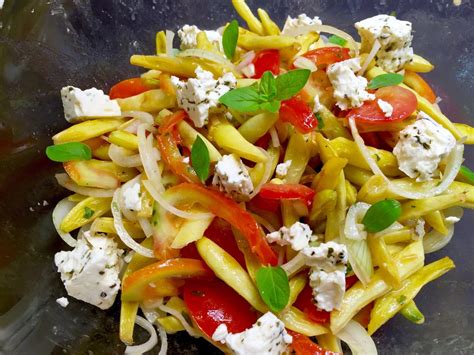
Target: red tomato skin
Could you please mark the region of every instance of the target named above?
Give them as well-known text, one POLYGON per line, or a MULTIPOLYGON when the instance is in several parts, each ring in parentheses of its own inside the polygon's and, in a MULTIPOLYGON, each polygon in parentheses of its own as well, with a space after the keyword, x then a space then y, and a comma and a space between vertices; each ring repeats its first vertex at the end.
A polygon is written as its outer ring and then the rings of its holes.
POLYGON ((188 279, 183 288, 184 301, 195 322, 205 334, 211 338, 218 325, 224 323, 227 327, 229 332, 234 333, 238 333, 244 331, 252 326, 257 321, 257 315, 253 310, 249 303, 223 282, 219 279, 207 280, 196 280, 188 279))
POLYGON ((308 317, 311 320, 317 323, 322 323, 320 324, 328 323, 330 319, 330 312, 325 311, 320 309, 316 307, 312 300, 313 300, 312 290, 310 286, 306 285, 304 289, 302 290, 294 304, 297 308, 304 312, 308 317))
POLYGON ((358 280, 358 279, 356 275, 353 275, 346 277, 346 290, 347 290, 355 284, 358 280))
POLYGON ((316 129, 318 125, 318 122, 314 114, 309 106, 304 101, 297 97, 292 98, 281 102, 279 113, 280 118, 282 121, 291 123, 295 127, 298 132, 303 133, 308 133, 316 129))
POLYGON ((299 333, 289 330, 288 332, 293 338, 291 346, 294 351, 296 355, 335 355, 340 353, 330 351, 322 348, 317 344, 311 341, 312 340, 308 337, 299 333))
POLYGON ((288 199, 292 200, 297 199, 303 200, 309 208, 311 206, 315 193, 313 189, 301 184, 279 184, 267 183, 262 186, 259 196, 265 199, 277 200, 288 199))
POLYGON ((111 99, 126 98, 140 94, 146 91, 151 90, 143 84, 141 78, 130 78, 132 79, 127 79, 120 82, 114 85, 110 90, 109 95, 111 99))
POLYGON ((333 47, 324 47, 322 48, 318 48, 307 52, 302 55, 311 60, 318 66, 325 66, 349 59, 351 58, 349 52, 349 48, 333 47))
POLYGON ((258 79, 262 77, 263 73, 267 71, 271 71, 274 75, 278 75, 280 72, 280 55, 278 50, 263 50, 258 52, 257 52, 255 57, 252 63, 255 68, 255 73, 252 78, 258 79))

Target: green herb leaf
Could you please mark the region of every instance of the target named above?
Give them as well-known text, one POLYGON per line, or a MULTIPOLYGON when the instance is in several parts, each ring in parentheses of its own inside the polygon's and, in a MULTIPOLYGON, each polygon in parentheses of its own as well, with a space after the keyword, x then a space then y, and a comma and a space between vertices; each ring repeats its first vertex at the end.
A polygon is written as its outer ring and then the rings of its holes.
POLYGON ((331 43, 336 44, 342 47, 348 42, 344 39, 336 35, 332 35, 328 38, 328 42, 331 43))
POLYGON ((262 267, 256 271, 256 281, 257 287, 262 298, 271 311, 278 312, 285 308, 288 302, 290 294, 290 290, 288 278, 286 272, 280 266, 276 267, 262 267))
POLYGON ((222 43, 225 55, 230 60, 232 60, 234 56, 237 45, 239 33, 239 25, 237 20, 232 20, 229 25, 225 28, 222 39, 222 43))
POLYGON ((274 113, 278 112, 281 102, 276 100, 273 101, 265 102, 260 105, 261 109, 274 113))
POLYGON ((276 83, 277 93, 275 99, 280 100, 285 100, 289 99, 298 93, 306 84, 311 73, 311 71, 307 69, 295 69, 297 70, 292 70, 280 75, 276 79, 276 83))
POLYGON ((49 159, 56 162, 64 162, 76 160, 91 160, 92 156, 91 150, 89 146, 83 143, 77 142, 70 142, 61 144, 49 146, 46 149, 46 154, 49 159))
POLYGON ((204 182, 209 176, 210 158, 208 149, 202 138, 198 135, 192 146, 191 153, 191 160, 193 168, 200 180, 204 182))
POLYGON ((365 227, 368 232, 373 233, 381 231, 387 228, 391 225, 396 221, 397 221, 401 214, 401 207, 400 203, 396 200, 390 199, 380 201, 372 205, 367 211, 362 221, 365 227))
POLYGON ((463 165, 463 167, 462 165, 459 172, 466 181, 468 183, 472 185, 474 185, 474 172, 470 169, 467 167, 463 165))
POLYGON ((271 71, 266 71, 262 76, 260 81, 259 90, 260 95, 262 99, 268 100, 272 100, 276 95, 277 91, 276 84, 276 80, 271 71))
POLYGON ((261 98, 257 87, 253 86, 249 86, 228 91, 228 92, 219 98, 219 102, 227 106, 228 107, 240 112, 251 112, 256 111, 260 109, 261 98))
POLYGON ((324 128, 324 121, 322 117, 318 111, 315 115, 317 119, 318 123, 318 129, 320 129, 320 130, 324 128))
POLYGON ((83 218, 85 219, 89 219, 94 215, 95 211, 86 206, 85 208, 84 206, 84 213, 83 218))
POLYGON ((396 17, 397 14, 396 11, 392 10, 394 11, 391 11, 389 15, 395 17, 396 17))
POLYGON ((376 77, 370 81, 367 87, 369 89, 375 89, 389 86, 398 85, 403 82, 404 78, 404 76, 399 74, 393 73, 385 73, 387 74, 382 74, 376 77))

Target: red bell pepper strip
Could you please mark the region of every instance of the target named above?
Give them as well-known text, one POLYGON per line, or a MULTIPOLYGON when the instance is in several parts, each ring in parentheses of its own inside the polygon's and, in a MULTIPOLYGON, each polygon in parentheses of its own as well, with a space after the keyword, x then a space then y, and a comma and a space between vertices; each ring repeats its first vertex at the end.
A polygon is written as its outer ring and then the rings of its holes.
POLYGON ((304 201, 309 208, 312 203, 315 194, 314 190, 304 185, 298 184, 283 184, 265 183, 262 187, 259 194, 262 198, 269 199, 277 200, 286 199, 292 200, 299 199, 304 201))
POLYGON ((262 231, 251 214, 243 209, 234 201, 218 191, 207 189, 201 185, 185 183, 167 189, 167 193, 174 195, 174 203, 198 203, 207 210, 230 223, 234 227, 240 231, 246 238, 252 251, 258 256, 263 265, 276 265, 279 260, 267 242, 262 231))
POLYGON ((306 285, 298 296, 294 304, 296 308, 297 308, 304 312, 308 317, 308 318, 314 322, 323 324, 329 322, 330 318, 330 312, 325 311, 317 308, 313 301, 312 288, 308 285, 306 285))
POLYGON ((307 58, 314 62, 318 66, 327 66, 334 63, 346 60, 351 58, 349 52, 349 48, 333 47, 324 47, 309 51, 303 54, 303 57, 307 58))
POLYGON ((110 90, 109 95, 111 99, 126 98, 137 95, 150 90, 150 88, 143 84, 141 78, 130 78, 132 79, 127 79, 120 82, 114 85, 110 90))
POLYGON ((288 333, 293 337, 293 340, 291 346, 297 355, 335 355, 341 353, 334 352, 324 349, 315 343, 308 337, 299 333, 289 330, 288 329, 288 333))
POLYGON ((279 116, 282 121, 290 123, 301 133, 308 133, 316 129, 318 125, 318 122, 312 110, 304 100, 296 96, 288 100, 282 101, 279 112, 279 116))
POLYGON ((346 277, 346 290, 347 290, 355 284, 358 280, 358 279, 356 275, 353 275, 346 277))
POLYGON ((159 134, 163 134, 171 132, 174 127, 181 121, 188 117, 187 113, 183 110, 180 110, 176 112, 164 117, 158 129, 159 134))

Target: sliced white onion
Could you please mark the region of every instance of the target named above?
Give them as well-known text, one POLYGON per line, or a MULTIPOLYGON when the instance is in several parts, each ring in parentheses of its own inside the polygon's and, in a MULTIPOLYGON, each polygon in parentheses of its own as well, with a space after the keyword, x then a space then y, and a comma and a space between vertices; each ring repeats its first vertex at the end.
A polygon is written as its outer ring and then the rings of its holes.
POLYGON ((147 218, 142 217, 138 217, 137 219, 139 224, 141 227, 144 233, 147 238, 153 235, 153 228, 150 222, 147 218))
POLYGON ((298 254, 286 263, 282 265, 281 266, 288 276, 289 277, 293 276, 295 274, 301 270, 306 264, 306 258, 304 254, 300 253, 298 253, 298 254))
POLYGON ((400 230, 404 228, 405 228, 402 224, 398 222, 394 222, 392 225, 383 230, 374 234, 378 235, 376 236, 381 236, 389 234, 400 230))
POLYGON ((273 166, 271 159, 269 155, 264 149, 260 148, 258 148, 262 153, 266 155, 267 159, 265 163, 265 168, 261 181, 254 187, 254 191, 249 195, 249 199, 251 199, 257 195, 260 191, 263 185, 271 178, 272 172, 272 164, 273 166))
POLYGON ((358 72, 359 73, 356 74, 360 76, 364 74, 367 68, 372 60, 376 55, 381 47, 381 43, 377 40, 376 39, 372 47, 361 68, 358 72))
POLYGON ((278 133, 275 128, 276 127, 272 126, 269 131, 271 138, 272 142, 272 146, 276 148, 279 147, 280 147, 280 142, 279 138, 278 133))
POLYGON ((118 201, 120 209, 122 213, 128 221, 135 222, 137 222, 137 213, 134 211, 130 210, 126 208, 124 199, 123 195, 123 191, 125 191, 130 188, 135 184, 140 182, 141 178, 141 174, 135 177, 124 184, 122 186, 118 197, 118 201))
POLYGON ((65 172, 60 174, 56 174, 55 177, 59 185, 71 191, 85 196, 98 197, 112 197, 114 193, 115 189, 103 189, 87 187, 80 186, 75 183, 65 172))
POLYGON ((371 254, 366 240, 353 240, 345 238, 344 237, 343 242, 346 246, 348 251, 348 258, 351 266, 354 272, 363 285, 367 285, 372 277, 373 273, 373 266, 371 254))
POLYGON ((127 124, 123 130, 130 133, 135 134, 137 133, 137 130, 140 125, 143 124, 140 120, 136 119, 132 119, 129 124, 127 121, 127 124))
POLYGON ((449 187, 456 177, 462 164, 464 148, 463 144, 457 143, 456 145, 447 157, 447 163, 442 178, 437 186, 433 188, 424 188, 421 186, 414 190, 404 189, 397 186, 390 181, 383 173, 371 155, 358 131, 354 118, 350 118, 349 123, 354 140, 362 156, 374 174, 382 176, 385 180, 390 191, 402 197, 409 199, 422 199, 427 198, 441 194, 449 187))
POLYGON ((111 209, 114 221, 114 226, 118 235, 122 241, 125 245, 139 254, 146 257, 153 258, 154 256, 153 250, 144 247, 135 241, 128 233, 123 225, 122 214, 120 210, 118 200, 121 189, 117 189, 114 194, 111 206, 111 209))
POLYGON ((190 335, 197 338, 201 337, 201 335, 193 326, 189 324, 182 314, 182 313, 174 309, 163 304, 157 304, 157 307, 161 310, 176 317, 181 323, 185 329, 188 333, 190 335))
POLYGON ((351 319, 346 326, 335 335, 344 342, 348 345, 353 355, 377 355, 377 351, 376 346, 373 340, 370 336, 365 328, 357 322, 351 319))
POLYGON ((165 31, 166 41, 166 55, 172 57, 173 55, 173 42, 175 35, 175 33, 171 31, 167 30, 165 31))
POLYGON ((146 125, 140 125, 137 130, 139 152, 141 159, 146 175, 155 189, 159 192, 165 190, 161 184, 161 173, 156 159, 156 155, 153 150, 153 137, 154 136, 150 135, 148 140, 145 133, 146 125))
POLYGON ((424 252, 427 254, 430 253, 435 252, 445 247, 451 240, 454 234, 454 224, 457 222, 452 222, 452 219, 449 218, 454 216, 454 220, 458 220, 462 218, 463 214, 463 208, 455 206, 444 211, 445 217, 446 215, 445 221, 448 230, 448 234, 444 235, 437 231, 433 229, 424 236, 423 241, 424 252))
POLYGON ((367 236, 367 233, 364 228, 363 224, 359 223, 363 218, 371 205, 363 202, 358 202, 351 206, 348 211, 345 222, 344 231, 345 237, 349 239, 356 240, 365 240, 367 236))
POLYGON ((138 167, 142 165, 141 159, 139 154, 129 155, 127 150, 112 143, 109 148, 109 156, 114 163, 120 166, 125 167, 138 167))
POLYGON ((240 71, 251 63, 252 63, 256 55, 254 51, 253 50, 248 52, 242 57, 242 58, 241 62, 236 66, 236 69, 240 71))
POLYGON ((250 64, 242 68, 241 71, 244 76, 248 78, 250 78, 254 77, 256 73, 255 70, 255 65, 252 63, 250 63, 250 64))
POLYGON ((306 57, 300 56, 294 60, 293 65, 297 68, 303 69, 307 69, 313 72, 317 71, 317 67, 315 63, 306 57))
POLYGON ((70 233, 67 233, 61 230, 60 226, 63 219, 72 209, 76 204, 76 203, 69 201, 66 197, 60 201, 58 203, 55 207, 52 213, 52 218, 54 226, 58 234, 65 243, 72 247, 75 247, 77 243, 76 239, 74 239, 70 233))
MULTIPOLYGON (((147 342, 143 343, 143 344, 131 346, 127 346, 125 350, 125 354, 143 354, 148 352, 152 350, 156 346, 158 342, 158 338, 154 327, 152 323, 142 317, 137 315, 135 319, 135 323, 147 331, 151 335, 147 342)), ((161 349, 159 354, 162 354, 161 349)))
POLYGON ((192 49, 188 49, 181 52, 176 56, 181 57, 194 57, 206 60, 220 64, 230 67, 233 67, 233 64, 229 62, 226 58, 221 55, 206 50, 194 48, 192 49))
POLYGON ((214 216, 212 213, 192 213, 181 210, 177 208, 172 205, 164 198, 160 192, 156 190, 153 184, 148 180, 143 180, 143 184, 144 186, 156 202, 157 201, 160 205, 160 206, 172 214, 185 219, 203 219, 210 218, 214 216))
POLYGON ((154 124, 154 120, 153 116, 149 113, 144 111, 140 111, 134 110, 136 111, 128 111, 122 112, 122 117, 130 117, 138 120, 146 124, 151 126, 154 124))

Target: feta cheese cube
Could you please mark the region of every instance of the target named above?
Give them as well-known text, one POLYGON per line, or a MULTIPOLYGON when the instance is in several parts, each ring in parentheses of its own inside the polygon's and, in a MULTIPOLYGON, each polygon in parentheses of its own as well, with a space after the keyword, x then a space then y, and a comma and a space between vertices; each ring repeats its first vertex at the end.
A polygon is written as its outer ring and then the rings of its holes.
POLYGON ((56 303, 58 303, 61 307, 66 308, 69 304, 69 302, 67 298, 65 297, 61 297, 57 299, 56 298, 56 303))
POLYGON ((222 191, 234 198, 240 200, 247 199, 254 189, 252 181, 246 167, 236 155, 231 154, 229 155, 225 155, 219 160, 215 166, 215 173, 213 179, 212 184, 218 187, 220 191, 222 191))
POLYGON ((140 185, 141 184, 137 182, 125 189, 122 189, 122 193, 124 204, 126 209, 134 211, 140 211, 142 207, 141 200, 140 185))
POLYGON ((367 79, 360 76, 356 76, 355 72, 361 69, 359 58, 353 58, 330 65, 327 70, 328 77, 334 89, 333 97, 337 100, 337 104, 341 110, 346 110, 353 107, 360 107, 364 101, 375 99, 375 96, 366 91, 367 83, 367 79))
POLYGON ((327 272, 330 272, 338 270, 345 270, 347 262, 347 249, 345 245, 331 241, 323 243, 316 247, 305 247, 302 252, 306 257, 306 264, 315 270, 323 270, 327 272))
POLYGON ((123 250, 118 249, 117 245, 112 239, 102 236, 92 237, 90 233, 86 233, 78 239, 76 247, 70 251, 62 251, 55 254, 55 262, 69 296, 73 297, 96 306, 102 309, 109 309, 113 304, 116 296, 120 289, 120 281, 119 274, 123 263, 121 257, 123 250))
POLYGON ((456 145, 456 141, 453 135, 423 112, 420 112, 417 121, 403 129, 399 135, 399 140, 394 148, 393 153, 397 158, 400 170, 410 177, 414 178, 418 181, 427 181, 439 175, 438 168, 439 163, 447 156, 456 145))
POLYGON ((95 88, 84 90, 71 86, 61 88, 61 96, 66 120, 71 123, 79 121, 93 118, 116 117, 121 115, 121 109, 116 100, 111 100, 109 96, 102 91, 95 88))
POLYGON ((393 113, 393 106, 389 103, 383 100, 379 99, 377 100, 377 104, 382 111, 384 112, 386 118, 387 117, 391 117, 393 113))
POLYGON ((321 309, 329 312, 335 309, 340 309, 345 292, 345 271, 335 271, 329 272, 312 270, 309 277, 309 284, 313 289, 313 293, 316 305, 321 309))
POLYGON ((203 127, 208 121, 209 111, 219 105, 219 98, 230 90, 236 87, 237 82, 235 76, 231 73, 226 73, 220 78, 215 80, 212 73, 204 70, 200 66, 195 70, 196 78, 190 78, 185 82, 174 76, 171 78, 172 82, 176 89, 177 93, 178 106, 186 111, 194 123, 195 127, 203 127))
POLYGON ((308 247, 310 241, 312 237, 312 231, 309 225, 300 222, 296 222, 288 228, 284 226, 278 231, 273 232, 266 235, 266 239, 271 243, 276 243, 281 246, 290 245, 293 250, 298 251, 302 250, 308 247))
MULTIPOLYGON (((180 48, 183 50, 195 48, 197 47, 197 35, 202 31, 196 26, 185 25, 178 31, 178 35, 180 39, 181 43, 180 48)), ((218 48, 222 48, 222 36, 219 32, 212 30, 205 30, 206 35, 209 41, 218 48)))
POLYGON ((283 163, 278 164, 276 167, 276 173, 277 177, 281 179, 285 177, 287 175, 289 167, 291 166, 292 160, 288 160, 283 163))
POLYGON ((395 72, 400 70, 413 59, 413 50, 411 46, 412 40, 412 24, 407 21, 402 21, 397 19, 393 16, 385 15, 378 15, 356 23, 355 26, 358 31, 361 38, 361 51, 369 53, 376 39, 380 42, 381 46, 376 56, 376 64, 386 71, 391 72, 395 72))
POLYGON ((272 355, 280 354, 284 353, 288 345, 292 343, 292 337, 286 331, 284 323, 280 320, 271 312, 267 312, 257 320, 257 321, 251 328, 237 334, 229 333, 225 324, 220 324, 216 329, 211 339, 227 345, 234 354, 239 355, 261 355, 265 354, 272 355))
POLYGON ((284 35, 288 34, 289 31, 296 29, 300 27, 315 25, 320 25, 323 23, 322 22, 318 16, 311 18, 304 13, 301 14, 297 16, 298 17, 293 18, 290 16, 287 17, 282 33, 284 35))

